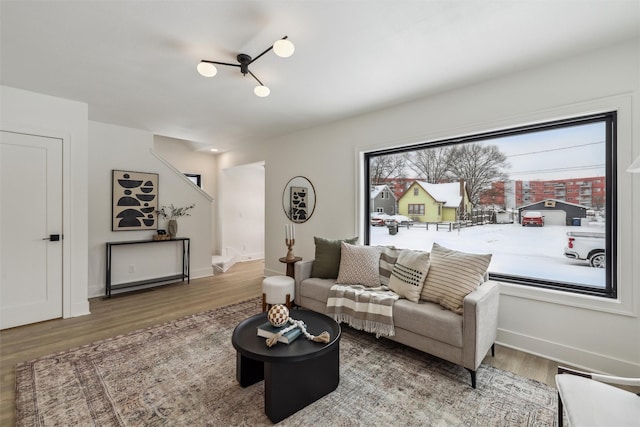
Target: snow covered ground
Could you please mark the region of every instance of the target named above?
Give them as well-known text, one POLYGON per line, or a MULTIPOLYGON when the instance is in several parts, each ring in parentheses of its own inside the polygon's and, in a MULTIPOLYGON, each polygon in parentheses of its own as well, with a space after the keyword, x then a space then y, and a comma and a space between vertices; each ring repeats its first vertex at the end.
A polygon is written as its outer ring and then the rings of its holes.
POLYGON ((592 268, 586 261, 572 260, 564 256, 564 248, 567 241, 566 231, 604 231, 600 228, 545 225, 541 227, 523 227, 519 224, 514 224, 491 224, 469 227, 451 231, 441 229, 437 231, 430 224, 429 229, 414 227, 408 228, 400 226, 397 235, 390 235, 387 227, 371 227, 370 245, 393 245, 398 248, 425 250, 430 251, 434 242, 451 249, 474 253, 491 253, 493 257, 488 272, 508 274, 605 288, 606 268, 592 268))

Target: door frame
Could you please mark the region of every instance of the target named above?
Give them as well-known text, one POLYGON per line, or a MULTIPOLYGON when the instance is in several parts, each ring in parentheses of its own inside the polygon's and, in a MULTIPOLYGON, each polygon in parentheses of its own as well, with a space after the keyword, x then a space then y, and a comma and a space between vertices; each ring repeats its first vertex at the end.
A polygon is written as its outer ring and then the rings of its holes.
POLYGON ((8 132, 24 134, 49 138, 57 139, 62 141, 62 228, 61 232, 62 242, 62 315, 64 319, 72 316, 71 279, 71 248, 73 241, 71 222, 71 212, 72 212, 70 195, 72 194, 70 180, 71 138, 70 134, 59 130, 43 129, 39 129, 32 126, 25 126, 0 122, 0 130, 8 132))

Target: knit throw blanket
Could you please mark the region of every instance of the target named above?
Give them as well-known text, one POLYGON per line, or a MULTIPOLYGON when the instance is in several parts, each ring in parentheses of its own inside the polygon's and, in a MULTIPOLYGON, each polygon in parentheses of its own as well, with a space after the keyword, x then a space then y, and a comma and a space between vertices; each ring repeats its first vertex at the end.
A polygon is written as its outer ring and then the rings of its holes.
POLYGON ((327 306, 327 315, 340 323, 344 322, 356 329, 372 333, 378 338, 382 335, 389 336, 395 336, 392 310, 394 302, 400 297, 385 286, 373 288, 357 285, 345 285, 335 284, 330 290, 327 306))

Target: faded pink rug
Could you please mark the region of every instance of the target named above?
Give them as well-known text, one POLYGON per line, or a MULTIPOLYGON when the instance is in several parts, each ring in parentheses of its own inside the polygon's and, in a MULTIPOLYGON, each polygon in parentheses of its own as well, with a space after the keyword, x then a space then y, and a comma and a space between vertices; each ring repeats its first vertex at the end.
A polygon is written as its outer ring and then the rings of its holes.
MULTIPOLYGON (((272 424, 264 413, 264 388, 261 382, 246 388, 240 387, 235 378, 236 353, 231 344, 231 332, 241 320, 261 311, 260 299, 252 300, 205 312, 20 364, 16 368, 17 426, 267 426, 272 424)), ((463 368, 384 339, 344 327, 341 342, 341 381, 337 390, 281 422, 282 426, 374 426, 378 425, 431 426, 550 426, 555 424, 556 391, 544 384, 484 365, 478 371, 478 389, 471 389, 468 371, 463 368)))

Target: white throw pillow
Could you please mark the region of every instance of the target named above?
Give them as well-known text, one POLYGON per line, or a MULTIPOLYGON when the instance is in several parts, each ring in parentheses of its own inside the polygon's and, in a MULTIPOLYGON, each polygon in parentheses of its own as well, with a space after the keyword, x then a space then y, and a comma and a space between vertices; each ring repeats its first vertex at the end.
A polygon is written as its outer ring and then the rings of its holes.
POLYGON ((430 257, 428 252, 424 252, 411 250, 402 250, 399 255, 393 268, 389 282, 389 288, 396 293, 412 302, 418 302, 420 297, 421 292, 430 267, 430 257))
POLYGON ((380 248, 375 246, 357 245, 353 245, 343 242, 341 244, 341 257, 338 277, 336 282, 340 284, 350 285, 359 284, 369 287, 376 287, 380 286, 379 271, 380 248))
POLYGON ((434 243, 431 253, 431 267, 421 294, 421 299, 437 303, 454 312, 462 314, 463 310, 463 300, 465 296, 476 289, 484 280, 484 276, 487 271, 492 255, 488 254, 473 254, 451 250, 434 243))

